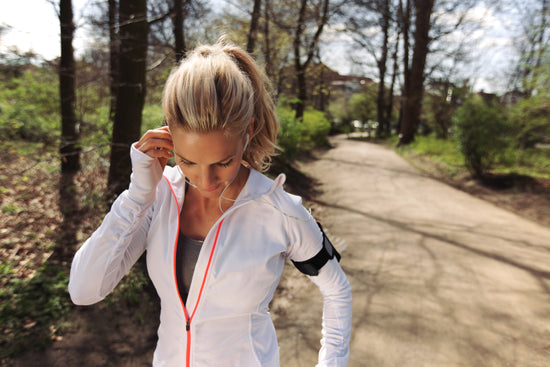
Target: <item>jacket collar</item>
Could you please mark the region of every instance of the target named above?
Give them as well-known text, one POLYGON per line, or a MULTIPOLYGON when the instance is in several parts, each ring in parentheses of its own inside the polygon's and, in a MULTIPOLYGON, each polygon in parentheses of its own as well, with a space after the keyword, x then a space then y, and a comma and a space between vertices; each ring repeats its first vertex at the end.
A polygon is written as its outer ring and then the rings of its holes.
POLYGON ((243 188, 239 197, 243 199, 247 198, 254 199, 265 195, 269 195, 279 188, 282 187, 286 179, 286 175, 281 174, 273 180, 264 175, 257 171, 251 168, 249 177, 246 184, 243 188))
MULTIPOLYGON (((254 169, 250 167, 250 173, 246 183, 236 201, 244 201, 253 200, 265 195, 269 195, 279 188, 283 187, 286 178, 285 174, 279 174, 274 180, 268 177, 254 169)), ((183 203, 183 199, 185 195, 185 178, 176 167, 171 167, 167 166, 164 171, 164 175, 170 183, 175 194, 178 199, 178 205, 181 207, 183 203)))

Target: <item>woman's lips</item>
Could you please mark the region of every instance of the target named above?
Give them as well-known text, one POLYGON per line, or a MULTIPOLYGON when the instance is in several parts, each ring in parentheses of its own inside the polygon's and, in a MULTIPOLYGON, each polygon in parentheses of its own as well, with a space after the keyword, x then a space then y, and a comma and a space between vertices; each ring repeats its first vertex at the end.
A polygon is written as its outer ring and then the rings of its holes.
POLYGON ((217 190, 219 186, 220 185, 216 185, 205 189, 203 189, 203 191, 208 192, 213 192, 217 190))

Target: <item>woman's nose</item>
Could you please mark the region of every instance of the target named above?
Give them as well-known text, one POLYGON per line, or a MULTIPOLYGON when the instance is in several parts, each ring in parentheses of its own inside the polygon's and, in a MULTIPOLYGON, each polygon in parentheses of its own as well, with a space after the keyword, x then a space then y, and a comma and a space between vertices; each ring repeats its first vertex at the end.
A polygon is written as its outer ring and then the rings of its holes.
POLYGON ((206 189, 210 188, 214 185, 216 180, 215 173, 211 168, 206 168, 202 170, 201 169, 201 174, 200 181, 204 189, 206 189))

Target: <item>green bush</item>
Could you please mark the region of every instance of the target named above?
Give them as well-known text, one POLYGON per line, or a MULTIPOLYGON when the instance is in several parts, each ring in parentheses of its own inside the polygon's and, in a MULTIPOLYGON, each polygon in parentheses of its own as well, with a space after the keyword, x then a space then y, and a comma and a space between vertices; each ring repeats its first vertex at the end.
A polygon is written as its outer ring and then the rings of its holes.
POLYGON ((467 169, 476 177, 481 177, 492 167, 499 155, 503 152, 506 147, 505 137, 508 131, 508 125, 501 108, 495 103, 488 104, 482 99, 475 95, 467 100, 461 107, 459 107, 453 117, 453 121, 455 125, 456 131, 455 137, 457 140, 460 150, 464 157, 467 169))
POLYGON ((294 159, 298 153, 322 146, 327 144, 327 137, 330 131, 331 125, 329 121, 323 112, 311 109, 306 110, 302 121, 296 119, 294 110, 287 106, 279 105, 277 110, 280 126, 277 143, 282 152, 283 157, 289 160, 294 159))
POLYGON ((298 154, 302 127, 300 122, 295 118, 295 114, 293 110, 289 108, 280 106, 277 110, 280 126, 277 139, 277 143, 282 152, 284 158, 291 160, 298 154))
POLYGON ((517 102, 510 110, 510 118, 514 131, 518 146, 523 149, 532 148, 538 143, 544 141, 544 138, 550 136, 550 96, 540 93, 529 98, 525 98, 517 102))
POLYGON ((57 75, 43 68, 28 69, 19 77, 13 78, 0 84, 0 134, 7 138, 20 138, 31 141, 53 141, 59 136, 60 128, 60 113, 57 75))
POLYGON ((301 138, 301 148, 308 150, 317 147, 325 146, 328 142, 327 139, 331 126, 330 122, 322 111, 311 109, 307 109, 304 113, 302 125, 301 138))

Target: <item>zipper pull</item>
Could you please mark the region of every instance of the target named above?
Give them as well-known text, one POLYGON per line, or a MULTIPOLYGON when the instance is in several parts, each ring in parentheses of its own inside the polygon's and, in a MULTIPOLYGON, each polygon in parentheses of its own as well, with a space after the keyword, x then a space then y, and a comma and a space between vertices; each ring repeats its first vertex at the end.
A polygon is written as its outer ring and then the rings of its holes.
POLYGON ((186 331, 189 332, 190 330, 190 320, 187 320, 186 323, 186 331))

